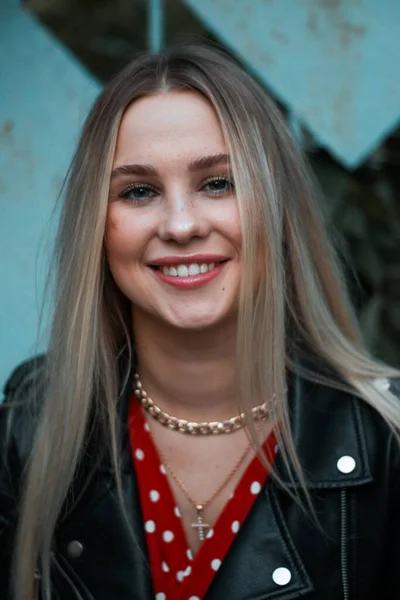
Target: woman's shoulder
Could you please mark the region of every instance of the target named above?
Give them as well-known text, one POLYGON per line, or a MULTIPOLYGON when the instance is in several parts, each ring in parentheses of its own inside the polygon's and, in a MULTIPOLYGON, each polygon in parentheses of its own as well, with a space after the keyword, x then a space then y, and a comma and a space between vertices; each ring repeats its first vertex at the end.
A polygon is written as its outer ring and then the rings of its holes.
MULTIPOLYGON (((296 377, 291 392, 289 402, 292 433, 300 461, 308 475, 309 481, 314 488, 335 488, 345 485, 355 485, 372 481, 378 472, 383 470, 400 473, 400 448, 398 439, 379 409, 351 389, 296 377)), ((400 383, 395 380, 374 380, 370 383, 380 390, 391 395, 392 411, 400 411, 400 383)))
POLYGON ((30 454, 33 436, 42 403, 46 369, 46 355, 37 355, 19 364, 12 372, 6 381, 3 390, 3 400, 0 404, 0 441, 2 456, 8 455, 12 448, 18 455, 22 459, 30 454))
POLYGON ((39 380, 43 378, 43 376, 46 364, 46 354, 40 354, 26 360, 19 364, 11 373, 5 383, 3 388, 4 402, 16 401, 16 398, 20 400, 29 393, 33 385, 37 384, 39 380))

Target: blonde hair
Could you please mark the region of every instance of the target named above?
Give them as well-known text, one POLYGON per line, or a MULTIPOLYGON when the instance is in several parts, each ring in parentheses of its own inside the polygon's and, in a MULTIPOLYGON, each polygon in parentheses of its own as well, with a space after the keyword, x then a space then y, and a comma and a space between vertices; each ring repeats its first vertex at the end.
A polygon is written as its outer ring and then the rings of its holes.
POLYGON ((286 462, 305 489, 306 485, 291 434, 285 395, 287 370, 301 369, 304 375, 350 389, 376 409, 394 430, 400 429, 400 415, 393 394, 378 389, 373 380, 399 374, 371 359, 363 346, 338 267, 313 195, 313 186, 299 152, 278 109, 259 84, 223 52, 208 48, 187 46, 153 56, 143 56, 125 68, 101 93, 87 120, 68 176, 56 247, 56 292, 50 345, 46 363, 46 394, 28 465, 20 512, 15 555, 14 599, 31 600, 35 597, 34 571, 40 563, 46 598, 50 598, 50 551, 55 527, 80 459, 91 426, 104 435, 113 461, 119 494, 122 500, 118 467, 119 449, 116 409, 120 386, 127 373, 118 373, 117 358, 125 347, 132 358, 130 313, 128 303, 115 284, 107 266, 104 243, 110 177, 119 124, 125 109, 139 97, 172 90, 193 90, 207 97, 217 112, 230 154, 243 230, 243 265, 238 322, 237 352, 238 380, 244 410, 247 398, 276 396, 275 416, 280 423, 279 433, 286 462), (302 364, 294 358, 305 349, 336 375, 330 377, 302 364), (262 279, 255 271, 260 246, 264 257, 262 279))

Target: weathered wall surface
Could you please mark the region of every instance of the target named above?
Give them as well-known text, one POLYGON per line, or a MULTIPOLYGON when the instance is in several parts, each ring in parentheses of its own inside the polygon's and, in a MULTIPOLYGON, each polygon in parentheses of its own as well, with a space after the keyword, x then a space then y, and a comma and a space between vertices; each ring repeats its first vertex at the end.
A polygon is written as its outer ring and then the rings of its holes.
MULTIPOLYGON (((145 34, 138 36, 134 26, 146 31, 148 24, 150 45, 158 48, 171 19, 181 29, 179 17, 183 9, 197 17, 222 43, 231 48, 289 110, 296 123, 303 122, 321 145, 345 167, 357 167, 399 122, 400 104, 400 4, 399 0, 221 0, 148 1, 141 13, 135 0, 114 3, 110 1, 116 14, 107 38, 103 27, 94 44, 92 14, 86 15, 88 26, 79 32, 91 44, 115 48, 133 50, 129 35, 144 47, 145 34), (118 19, 124 22, 122 37, 115 36, 118 19), (147 24, 147 8, 153 8, 153 19, 147 24), (165 20, 160 14, 165 4, 165 20)), ((0 385, 14 365, 45 345, 46 338, 37 341, 39 309, 56 218, 50 219, 82 122, 100 87, 79 62, 27 12, 22 9, 22 0, 0 0, 0 385)), ((351 240, 352 256, 371 296, 365 308, 367 327, 383 340, 380 324, 384 322, 388 332, 399 331, 397 292, 388 292, 398 286, 398 238, 395 232, 398 196, 394 175, 377 170, 372 183, 363 183, 358 192, 362 200, 349 201, 349 196, 360 183, 349 182, 347 197, 343 190, 335 204, 333 189, 350 179, 350 173, 336 165, 328 189, 330 212, 341 216, 332 219, 351 240), (378 314, 376 305, 384 308, 378 314)), ((387 333, 382 353, 390 359, 398 354, 398 341, 387 333)), ((79 14, 70 26, 73 32, 80 23, 79 14)), ((194 41, 198 41, 198 27, 193 29, 194 41)), ((102 15, 108 27, 110 19, 102 15)))
POLYGON ((0 386, 14 365, 36 351, 39 309, 56 217, 49 223, 64 176, 77 139, 78 132, 90 106, 100 87, 67 52, 28 14, 23 11, 16 0, 1 0, 0 5, 0 280, 0 386))
POLYGON ((281 0, 256 0, 246 1, 224 0, 184 0, 227 46, 231 47, 289 109, 308 126, 318 142, 347 167, 356 167, 398 123, 400 118, 400 2, 396 0, 281 0))

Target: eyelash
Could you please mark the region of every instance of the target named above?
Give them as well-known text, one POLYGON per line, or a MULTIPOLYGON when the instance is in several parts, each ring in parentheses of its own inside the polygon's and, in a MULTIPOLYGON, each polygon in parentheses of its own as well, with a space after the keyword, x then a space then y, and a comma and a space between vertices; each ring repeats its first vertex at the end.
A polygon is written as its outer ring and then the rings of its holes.
MULTIPOLYGON (((154 194, 158 194, 158 190, 153 186, 149 184, 145 183, 136 183, 131 185, 122 191, 120 195, 121 198, 129 202, 139 204, 144 203, 150 200, 150 198, 137 199, 133 198, 129 198, 129 195, 133 190, 142 188, 154 192, 154 194)), ((232 193, 235 188, 234 183, 232 179, 226 176, 215 176, 207 179, 203 182, 200 189, 204 189, 209 184, 214 182, 225 181, 228 185, 228 190, 216 191, 208 191, 209 194, 215 197, 222 196, 227 193, 232 193)))

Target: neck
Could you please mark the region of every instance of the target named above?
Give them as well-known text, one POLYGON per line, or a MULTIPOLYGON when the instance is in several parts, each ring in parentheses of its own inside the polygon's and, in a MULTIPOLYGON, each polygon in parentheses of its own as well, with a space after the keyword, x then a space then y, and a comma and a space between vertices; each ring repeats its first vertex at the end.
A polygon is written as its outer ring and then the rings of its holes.
POLYGON ((138 369, 143 387, 154 402, 171 415, 191 421, 221 421, 238 414, 238 398, 235 374, 236 368, 236 323, 226 323, 212 330, 202 331, 184 331, 170 327, 162 323, 156 323, 145 315, 133 313, 133 323, 138 369))

